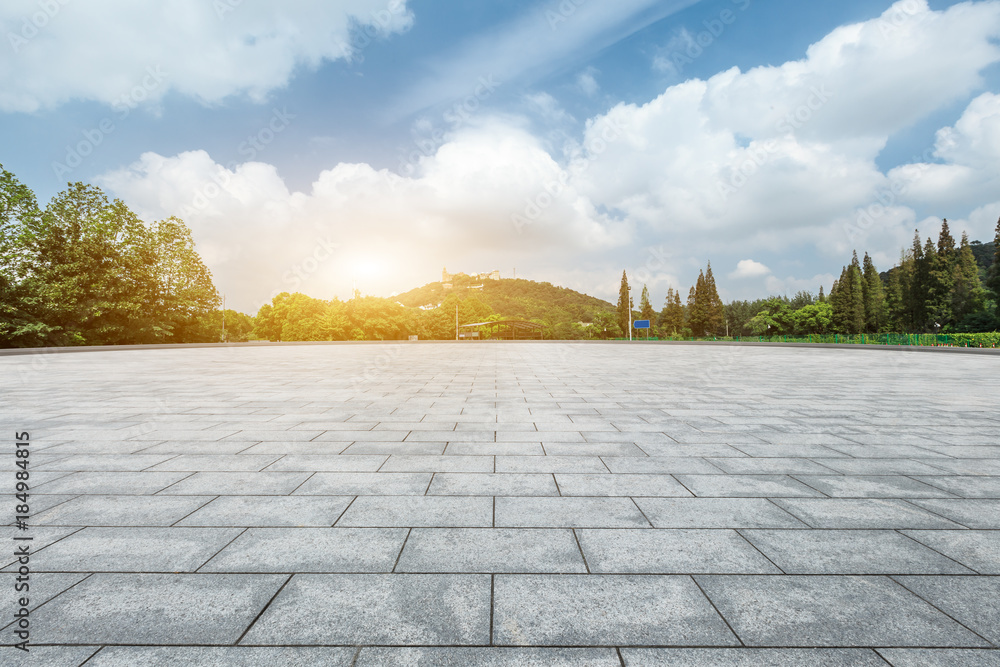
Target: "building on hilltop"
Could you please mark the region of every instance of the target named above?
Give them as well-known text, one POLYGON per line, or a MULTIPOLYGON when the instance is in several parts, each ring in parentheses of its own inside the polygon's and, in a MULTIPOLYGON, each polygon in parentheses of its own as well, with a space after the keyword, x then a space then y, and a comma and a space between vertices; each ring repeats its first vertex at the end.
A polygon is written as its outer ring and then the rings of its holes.
POLYGON ((453 274, 448 272, 445 267, 442 272, 442 283, 451 283, 456 278, 460 276, 468 277, 477 280, 493 280, 497 281, 501 280, 500 271, 496 270, 489 272, 473 274, 470 275, 462 273, 457 273, 453 274))

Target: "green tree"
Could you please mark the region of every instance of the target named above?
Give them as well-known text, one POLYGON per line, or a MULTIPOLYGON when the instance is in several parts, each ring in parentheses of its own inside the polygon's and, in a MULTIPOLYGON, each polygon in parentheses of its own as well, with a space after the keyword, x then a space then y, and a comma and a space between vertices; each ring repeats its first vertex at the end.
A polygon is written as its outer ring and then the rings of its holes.
POLYGON ((828 303, 824 301, 805 306, 791 313, 791 319, 794 324, 795 332, 801 334, 825 334, 831 329, 833 320, 833 307, 828 303))
POLYGON ((629 323, 631 316, 631 300, 628 281, 625 271, 623 271, 617 305, 617 323, 620 329, 621 335, 627 337, 629 332, 629 323))
POLYGON ((988 279, 988 287, 993 293, 994 300, 997 304, 996 316, 1000 319, 1000 220, 998 220, 994 241, 995 247, 995 251, 994 260, 990 268, 988 279))
POLYGON ((982 310, 985 302, 986 294, 980 282, 977 262, 971 248, 967 234, 963 233, 960 246, 952 271, 952 299, 951 308, 955 322, 960 321, 972 314, 982 310))
POLYGON ((687 316, 687 326, 691 331, 692 337, 702 337, 706 335, 708 320, 708 304, 706 279, 703 271, 700 271, 697 281, 690 294, 689 293, 687 316))
POLYGON ((680 293, 672 288, 668 288, 665 306, 661 314, 660 323, 661 330, 668 336, 680 336, 684 328, 684 320, 685 316, 684 307, 681 301, 680 293))
POLYGON ((864 256, 863 269, 863 280, 862 284, 865 318, 865 328, 868 333, 880 333, 886 326, 886 316, 885 293, 881 277, 867 251, 864 256))
POLYGON ((650 302, 648 288, 644 283, 640 300, 640 319, 654 321, 656 314, 650 302))
POLYGON ((951 305, 952 277, 952 269, 950 260, 952 252, 946 249, 945 253, 938 252, 931 238, 927 238, 924 248, 924 260, 926 267, 926 284, 925 319, 922 329, 936 332, 954 320, 951 305))
POLYGON ((831 292, 830 301, 833 311, 833 330, 838 333, 849 334, 861 334, 865 329, 864 283, 863 274, 855 251, 851 264, 843 268, 840 279, 836 281, 831 292))
MULTIPOLYGON (((910 331, 921 332, 925 330, 928 318, 927 308, 930 278, 930 265, 932 258, 926 256, 918 231, 915 231, 910 257, 910 265, 904 274, 906 281, 904 286, 908 317, 908 327, 910 331)), ((932 245, 931 250, 936 254, 932 245)))
POLYGON ((703 284, 703 294, 699 296, 703 303, 704 321, 705 335, 716 335, 722 332, 724 325, 724 307, 717 290, 710 262, 708 263, 703 284))

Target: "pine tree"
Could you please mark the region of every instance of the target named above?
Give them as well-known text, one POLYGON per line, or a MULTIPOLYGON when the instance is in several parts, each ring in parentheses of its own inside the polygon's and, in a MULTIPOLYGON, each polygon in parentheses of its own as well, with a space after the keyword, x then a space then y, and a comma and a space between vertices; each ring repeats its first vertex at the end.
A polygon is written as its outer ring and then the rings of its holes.
POLYGON ((950 234, 950 230, 947 219, 944 219, 942 225, 939 236, 937 248, 937 253, 942 256, 950 260, 952 255, 956 250, 956 245, 954 237, 950 234))
POLYGON ((668 288, 665 306, 661 313, 660 324, 660 328, 668 335, 679 335, 682 331, 684 327, 684 307, 680 298, 680 293, 672 288, 668 288))
POLYGON ((629 322, 631 318, 631 301, 628 282, 626 272, 623 271, 620 288, 619 297, 617 305, 617 322, 623 336, 627 337, 629 332, 629 322))
MULTIPOLYGON (((927 307, 930 278, 930 264, 932 260, 925 252, 926 246, 922 246, 919 236, 919 230, 914 235, 912 250, 912 268, 910 272, 906 292, 907 309, 909 316, 909 326, 911 331, 921 332, 925 330, 928 320, 927 307)), ((927 242, 932 254, 936 256, 936 251, 929 238, 927 242)))
POLYGON ((687 302, 685 308, 685 326, 689 331, 691 336, 698 336, 699 334, 695 333, 697 302, 697 294, 696 287, 692 286, 689 291, 687 302))
POLYGON ((850 329, 849 315, 850 307, 848 267, 844 266, 839 279, 835 280, 831 289, 829 300, 833 311, 832 328, 835 333, 849 333, 850 329))
POLYGON ((826 303, 826 298, 824 294, 824 287, 821 285, 819 288, 819 292, 817 300, 817 303, 826 303))
POLYGON ((705 327, 705 331, 707 335, 716 334, 720 333, 723 328, 725 319, 724 310, 724 306, 719 296, 713 274, 710 261, 708 263, 704 281, 705 327))
POLYGON ((994 299, 997 303, 997 316, 1000 317, 1000 220, 998 220, 994 242, 996 250, 993 263, 990 269, 987 285, 993 291, 994 299))
POLYGON ((881 278, 868 253, 865 253, 863 267, 863 276, 864 300, 866 329, 867 333, 880 333, 886 325, 885 292, 881 278))
POLYGON ((889 273, 889 282, 886 291, 886 326, 889 332, 902 332, 907 331, 905 303, 901 277, 903 273, 903 266, 892 269, 889 273))
POLYGON ((978 266, 970 245, 967 233, 963 233, 960 246, 952 271, 952 294, 951 305, 954 321, 958 322, 967 316, 982 309, 985 299, 985 293, 979 279, 978 266))
POLYGON ((649 294, 647 286, 644 284, 641 295, 640 304, 640 319, 651 321, 655 319, 655 312, 649 300, 649 294))
POLYGON ((951 304, 952 278, 951 255, 955 253, 945 245, 945 253, 939 253, 929 237, 924 248, 924 258, 927 266, 926 315, 925 328, 935 332, 953 321, 953 316, 951 304))
POLYGON ((850 307, 849 314, 850 329, 849 334, 859 334, 866 331, 865 307, 865 282, 863 273, 855 251, 851 264, 848 268, 850 284, 850 307))
POLYGON ((694 300, 690 310, 688 319, 689 321, 688 326, 691 328, 693 337, 701 337, 705 336, 708 323, 709 298, 707 285, 704 272, 700 271, 694 290, 694 300))

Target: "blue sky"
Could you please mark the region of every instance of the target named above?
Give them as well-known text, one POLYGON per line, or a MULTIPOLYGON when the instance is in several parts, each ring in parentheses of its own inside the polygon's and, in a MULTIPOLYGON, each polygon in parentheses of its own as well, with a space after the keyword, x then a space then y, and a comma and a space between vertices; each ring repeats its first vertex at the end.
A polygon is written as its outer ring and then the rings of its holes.
POLYGON ((846 0, 834 3, 748 0, 510 0, 474 3, 445 0, 304 0, 269 6, 247 1, 148 3, 117 0, 12 0, 0 12, 0 162, 47 200, 71 181, 96 182, 149 220, 177 215, 187 222, 229 303, 251 312, 278 291, 299 290, 321 298, 348 297, 355 282, 366 293, 386 296, 439 278, 441 268, 471 272, 491 270, 564 285, 613 300, 623 268, 635 282, 648 283, 657 307, 670 285, 685 291, 710 259, 725 299, 828 288, 855 247, 888 269, 918 226, 926 237, 944 216, 975 239, 988 240, 1000 211, 996 172, 1000 150, 1000 2, 846 0))

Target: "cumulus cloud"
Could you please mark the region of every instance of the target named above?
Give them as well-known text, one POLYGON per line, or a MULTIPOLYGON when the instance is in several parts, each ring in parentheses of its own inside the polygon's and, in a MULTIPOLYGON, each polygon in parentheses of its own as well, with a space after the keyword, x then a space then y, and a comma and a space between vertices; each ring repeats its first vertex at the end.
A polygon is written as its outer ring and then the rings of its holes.
POLYGON ((0 33, 15 56, 0 58, 0 112, 32 112, 76 99, 116 104, 149 79, 149 70, 161 74, 155 86, 147 86, 140 101, 158 100, 172 90, 211 105, 232 95, 245 94, 256 100, 264 99, 270 91, 286 85, 298 67, 315 67, 324 61, 357 58, 371 41, 410 28, 413 18, 404 0, 300 0, 284 3, 251 3, 240 0, 176 0, 164 3, 130 2, 126 0, 90 0, 86 2, 18 0, 0 2, 0 33))
POLYGON ((771 270, 763 264, 750 259, 738 261, 736 270, 729 274, 729 277, 735 279, 745 279, 762 277, 771 273, 771 270))
POLYGON ((366 293, 388 294, 430 281, 441 265, 459 271, 458 260, 471 272, 530 263, 533 258, 550 266, 572 255, 626 243, 630 236, 616 221, 599 212, 567 182, 565 170, 526 131, 489 121, 453 136, 432 156, 422 160, 415 175, 405 177, 364 164, 341 164, 320 174, 308 192, 290 192, 274 166, 253 162, 226 169, 201 150, 168 157, 148 153, 130 167, 104 175, 98 182, 123 198, 147 219, 179 214, 192 228, 197 242, 218 283, 243 308, 254 309, 280 290, 300 290, 320 296, 348 295, 358 261, 385 267, 360 285, 366 293))
MULTIPOLYGON (((516 119, 489 118, 467 125, 403 176, 361 164, 342 164, 319 175, 308 192, 290 192, 273 166, 251 162, 226 171, 202 151, 171 157, 148 154, 128 169, 106 175, 102 182, 132 205, 160 216, 184 210, 222 285, 258 304, 277 289, 300 289, 318 295, 349 292, 352 256, 379 255, 392 270, 372 279, 370 292, 388 293, 426 282, 440 266, 474 271, 530 265, 543 268, 533 276, 564 276, 613 299, 622 265, 636 269, 648 263, 642 250, 666 242, 685 253, 647 269, 649 284, 674 284, 709 258, 737 266, 730 279, 763 278, 773 292, 828 285, 852 250, 869 251, 880 268, 891 266, 918 226, 930 233, 938 211, 987 239, 1000 209, 996 199, 1000 144, 1000 102, 994 93, 981 94, 981 71, 1000 60, 1000 1, 965 3, 935 13, 924 0, 902 0, 871 21, 838 28, 809 48, 804 59, 742 72, 736 69, 674 85, 646 104, 620 104, 587 121, 585 129, 558 154, 516 119), (890 137, 946 104, 977 95, 953 127, 942 129, 928 156, 884 173, 875 162, 890 137), (807 277, 777 278, 764 263, 791 251, 819 256, 825 265, 805 268, 807 277), (338 255, 300 281, 294 271, 326 236, 339 246, 338 255), (609 259, 606 273, 580 271, 581 258, 596 258, 598 250, 609 259), (226 181, 202 207, 191 204, 214 180, 226 181)), ((555 99, 541 93, 528 100, 537 113, 561 114, 555 99)))

